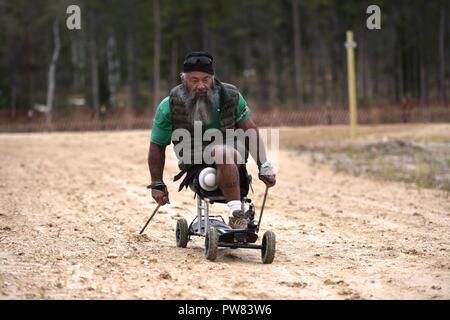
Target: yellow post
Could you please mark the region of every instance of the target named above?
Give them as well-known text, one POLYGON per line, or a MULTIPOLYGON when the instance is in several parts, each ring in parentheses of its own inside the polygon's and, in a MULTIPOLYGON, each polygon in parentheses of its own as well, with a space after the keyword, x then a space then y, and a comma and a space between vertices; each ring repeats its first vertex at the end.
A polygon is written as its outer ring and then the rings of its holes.
POLYGON ((356 46, 356 44, 353 39, 353 31, 346 31, 346 41, 345 46, 347 49, 348 78, 348 84, 349 104, 350 118, 351 134, 351 138, 355 139, 356 135, 357 125, 357 113, 356 90, 355 62, 354 50, 356 46))

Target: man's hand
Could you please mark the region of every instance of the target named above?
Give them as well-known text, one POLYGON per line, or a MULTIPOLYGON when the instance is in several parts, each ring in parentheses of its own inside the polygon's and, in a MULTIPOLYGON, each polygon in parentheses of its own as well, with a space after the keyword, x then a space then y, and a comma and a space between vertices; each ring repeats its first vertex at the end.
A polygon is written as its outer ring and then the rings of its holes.
POLYGON ((272 165, 268 162, 265 162, 259 169, 259 176, 258 174, 259 179, 263 181, 266 185, 268 188, 275 186, 276 182, 276 175, 273 171, 273 169, 272 165))
POLYGON ((169 192, 165 193, 161 191, 152 189, 152 196, 155 201, 159 204, 161 205, 170 204, 169 196, 169 192))
POLYGON ((152 196, 155 201, 160 205, 164 205, 168 203, 170 204, 169 195, 169 193, 166 186, 163 182, 156 182, 158 183, 153 183, 147 187, 152 189, 152 196))
POLYGON ((275 186, 276 182, 276 176, 274 173, 273 175, 269 175, 263 176, 264 175, 259 175, 259 179, 263 181, 269 188, 275 186))

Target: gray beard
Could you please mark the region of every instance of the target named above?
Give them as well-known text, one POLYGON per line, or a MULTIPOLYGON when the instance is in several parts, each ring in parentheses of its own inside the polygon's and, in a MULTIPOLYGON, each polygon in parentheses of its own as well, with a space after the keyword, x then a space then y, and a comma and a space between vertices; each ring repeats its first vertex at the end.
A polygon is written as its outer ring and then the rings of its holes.
POLYGON ((213 109, 218 98, 218 90, 215 85, 212 89, 208 90, 206 96, 197 98, 194 92, 190 93, 184 85, 183 95, 183 99, 186 107, 188 119, 193 125, 195 121, 201 121, 202 125, 205 126, 209 125, 212 121, 213 109))

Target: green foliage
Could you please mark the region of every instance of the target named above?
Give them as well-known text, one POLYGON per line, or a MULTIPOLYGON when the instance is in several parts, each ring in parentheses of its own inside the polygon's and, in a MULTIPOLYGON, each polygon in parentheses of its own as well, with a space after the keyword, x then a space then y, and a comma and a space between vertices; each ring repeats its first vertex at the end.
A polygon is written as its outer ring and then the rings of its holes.
MULTIPOLYGON (((406 95, 422 101, 436 99, 442 91, 436 81, 440 69, 439 50, 440 28, 438 23, 441 10, 449 10, 445 1, 430 2, 423 0, 405 1, 367 0, 299 0, 300 16, 302 83, 306 102, 316 105, 342 105, 346 103, 346 61, 344 43, 346 30, 353 29, 358 46, 356 54, 364 55, 362 59, 357 59, 358 64, 358 94, 363 105, 386 101, 399 101, 406 95), (372 31, 366 29, 366 7, 372 4, 380 5, 382 14, 382 30, 372 31)), ((57 107, 66 104, 64 97, 73 92, 73 44, 75 32, 83 41, 83 55, 86 60, 84 73, 85 83, 84 93, 89 105, 91 80, 89 41, 90 15, 94 15, 97 28, 95 36, 103 101, 107 101, 106 41, 112 35, 116 36, 121 64, 121 91, 124 97, 129 84, 129 39, 133 39, 132 61, 135 81, 139 87, 138 101, 142 101, 141 97, 152 96, 151 85, 153 78, 154 14, 152 0, 54 0, 2 0, 0 6, 0 110, 9 108, 14 99, 18 110, 26 110, 36 103, 42 104, 47 91, 47 74, 53 48, 52 22, 60 18, 62 48, 57 67, 57 107), (70 31, 65 28, 66 9, 69 4, 78 4, 82 10, 82 31, 70 31)), ((248 93, 248 100, 267 105, 289 105, 294 96, 293 84, 294 72, 292 0, 232 0, 228 1, 182 0, 161 0, 161 87, 167 93, 175 76, 173 66, 179 71, 185 54, 192 50, 209 50, 215 57, 218 76, 221 80, 235 83, 248 93)), ((449 29, 444 27, 444 38, 448 39, 449 29)), ((152 108, 147 102, 139 105, 152 108)))

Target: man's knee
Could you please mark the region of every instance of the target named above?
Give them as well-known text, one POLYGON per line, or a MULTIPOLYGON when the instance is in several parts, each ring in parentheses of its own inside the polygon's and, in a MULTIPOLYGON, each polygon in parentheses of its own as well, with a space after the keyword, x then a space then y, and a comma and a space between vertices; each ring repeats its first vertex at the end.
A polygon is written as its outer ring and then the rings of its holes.
POLYGON ((224 145, 217 145, 212 148, 211 156, 216 164, 242 164, 242 158, 240 154, 237 150, 230 146, 226 145, 222 144, 224 145))

